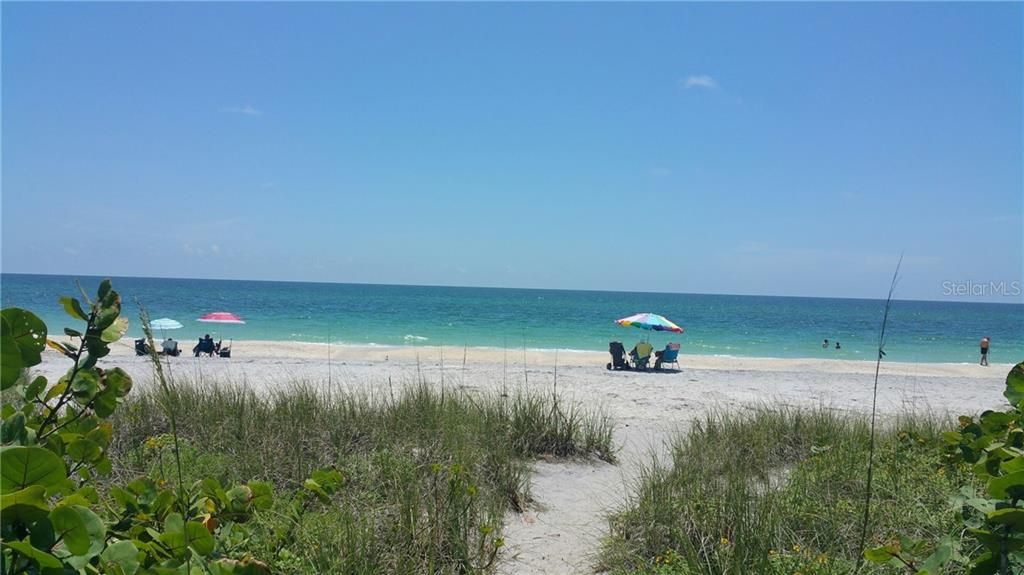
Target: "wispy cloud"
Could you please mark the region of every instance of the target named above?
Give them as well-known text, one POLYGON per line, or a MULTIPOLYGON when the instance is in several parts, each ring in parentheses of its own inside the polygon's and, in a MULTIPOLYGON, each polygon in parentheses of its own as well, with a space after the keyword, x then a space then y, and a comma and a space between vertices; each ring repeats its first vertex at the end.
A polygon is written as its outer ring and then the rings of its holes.
POLYGON ((222 108, 223 112, 253 116, 259 116, 263 114, 262 111, 250 105, 246 105, 244 106, 237 106, 222 108))
POLYGON ((718 88, 718 84, 716 80, 710 76, 706 75, 692 75, 680 80, 680 85, 685 89, 698 88, 710 90, 718 88))

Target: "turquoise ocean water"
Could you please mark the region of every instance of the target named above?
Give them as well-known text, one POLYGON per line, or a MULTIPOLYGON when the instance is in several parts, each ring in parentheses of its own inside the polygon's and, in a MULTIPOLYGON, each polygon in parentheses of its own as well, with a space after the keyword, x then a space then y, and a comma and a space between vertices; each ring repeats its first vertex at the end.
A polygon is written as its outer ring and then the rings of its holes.
MULTIPOLYGON (((628 346, 647 335, 655 346, 678 340, 687 354, 796 358, 874 359, 884 302, 877 300, 654 293, 408 286, 145 278, 113 278, 115 287, 123 296, 127 316, 133 321, 129 335, 139 335, 136 300, 146 308, 152 318, 171 317, 186 327, 166 333, 186 343, 208 332, 223 338, 387 345, 438 345, 606 351, 609 340, 624 341, 628 346), (613 324, 616 318, 647 311, 662 314, 687 329, 683 335, 652 333, 613 324), (227 310, 245 318, 246 326, 216 326, 195 321, 202 313, 227 310), (840 340, 843 349, 821 349, 822 339, 840 340)), ((913 362, 977 362, 979 339, 986 334, 992 338, 991 362, 1024 361, 1024 305, 961 302, 895 301, 891 314, 886 359, 913 362)), ((0 276, 2 305, 24 307, 39 314, 54 334, 73 323, 57 302, 59 295, 76 295, 75 278, 92 294, 100 278, 6 274, 0 276)))

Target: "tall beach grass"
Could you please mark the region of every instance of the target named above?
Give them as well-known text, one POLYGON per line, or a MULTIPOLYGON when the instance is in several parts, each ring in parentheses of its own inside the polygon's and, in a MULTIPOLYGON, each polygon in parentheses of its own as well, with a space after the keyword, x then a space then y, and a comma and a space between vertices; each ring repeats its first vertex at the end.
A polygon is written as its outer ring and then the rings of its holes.
MULTIPOLYGON (((859 553, 867 456, 870 445, 870 422, 866 417, 823 408, 758 407, 749 412, 713 412, 693 424, 691 431, 674 440, 670 462, 654 462, 642 473, 629 504, 609 516, 611 534, 602 550, 602 567, 620 573, 705 574, 846 574, 854 571, 859 553)), ((902 534, 934 541, 945 535, 960 536, 956 510, 949 500, 968 479, 960 470, 944 465, 939 455, 941 432, 953 425, 944 417, 908 414, 892 418, 878 428, 869 539, 876 543, 902 534)), ((901 573, 895 568, 872 566, 861 572, 901 573)))
POLYGON ((170 426, 161 402, 175 412, 187 482, 213 476, 224 481, 270 480, 280 494, 295 491, 314 470, 330 466, 341 471, 345 484, 326 509, 304 515, 300 525, 289 525, 285 508, 259 515, 261 536, 244 543, 255 557, 270 558, 277 573, 461 573, 492 570, 504 514, 528 507, 530 460, 542 455, 613 460, 612 423, 603 413, 586 411, 551 394, 471 395, 418 382, 383 394, 344 392, 299 381, 274 390, 255 391, 244 386, 199 381, 170 385, 168 390, 136 392, 116 416, 114 450, 116 473, 125 476, 149 475, 174 482, 166 438, 170 426), (278 550, 273 533, 294 532, 294 544, 278 550))

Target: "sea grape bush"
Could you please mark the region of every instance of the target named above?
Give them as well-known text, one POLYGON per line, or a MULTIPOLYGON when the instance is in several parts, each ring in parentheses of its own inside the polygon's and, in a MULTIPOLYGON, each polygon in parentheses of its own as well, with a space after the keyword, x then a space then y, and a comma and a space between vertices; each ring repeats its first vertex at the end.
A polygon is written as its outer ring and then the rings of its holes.
MULTIPOLYGON (((27 310, 10 308, 0 311, 0 390, 3 400, 0 433, 0 535, 2 542, 0 573, 9 574, 112 573, 122 575, 147 574, 269 574, 268 566, 243 552, 251 535, 246 525, 257 510, 270 508, 274 495, 270 483, 261 482, 225 487, 213 478, 171 489, 166 481, 142 477, 124 485, 110 485, 103 499, 97 490, 96 477, 110 475, 112 466, 108 453, 113 431, 109 418, 132 389, 132 378, 120 368, 102 369, 96 362, 110 353, 109 345, 124 336, 129 322, 121 316, 121 299, 108 280, 101 281, 95 299, 63 297, 59 301, 71 318, 85 323, 84 330, 64 329, 72 344, 50 340, 44 322, 27 310), (54 385, 44 377, 27 378, 27 369, 39 364, 47 345, 69 359, 72 365, 54 385)), ((318 471, 294 497, 295 522, 311 500, 327 500, 341 485, 341 476, 335 471, 318 471)), ((290 532, 279 533, 280 549, 289 542, 290 532)), ((168 444, 176 450, 176 435, 168 444)))
MULTIPOLYGON (((945 457, 949 465, 967 467, 973 475, 979 487, 966 486, 956 501, 960 505, 964 529, 977 543, 977 551, 969 553, 966 559, 970 575, 1006 575, 1024 573, 1024 361, 1013 367, 1007 376, 1004 395, 1011 405, 1011 409, 1004 411, 987 410, 978 416, 960 416, 958 430, 944 433, 945 457)), ((871 562, 899 565, 918 575, 939 575, 961 557, 956 542, 946 537, 932 550, 923 542, 902 537, 890 543, 867 551, 864 556, 871 562)))

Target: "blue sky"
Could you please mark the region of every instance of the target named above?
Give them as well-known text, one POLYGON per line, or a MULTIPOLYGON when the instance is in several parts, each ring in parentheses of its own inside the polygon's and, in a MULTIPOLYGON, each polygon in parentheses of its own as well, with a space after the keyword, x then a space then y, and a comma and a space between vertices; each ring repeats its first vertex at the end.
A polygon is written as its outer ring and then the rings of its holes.
POLYGON ((943 282, 1012 282, 1022 277, 1022 6, 1018 4, 232 4, 3 4, 2 270, 17 272, 865 297, 883 297, 899 252, 906 252, 900 297, 944 300, 943 282))

